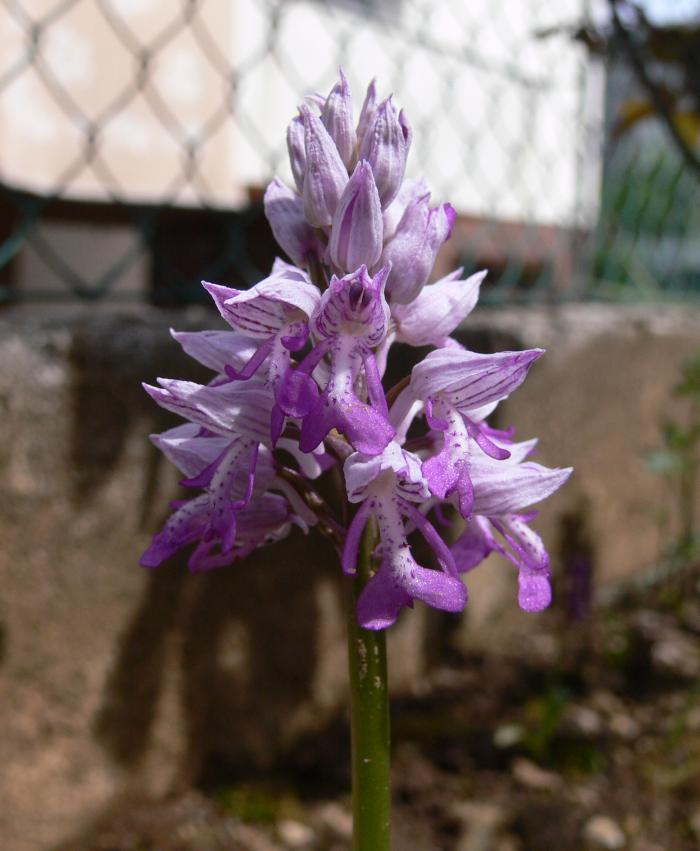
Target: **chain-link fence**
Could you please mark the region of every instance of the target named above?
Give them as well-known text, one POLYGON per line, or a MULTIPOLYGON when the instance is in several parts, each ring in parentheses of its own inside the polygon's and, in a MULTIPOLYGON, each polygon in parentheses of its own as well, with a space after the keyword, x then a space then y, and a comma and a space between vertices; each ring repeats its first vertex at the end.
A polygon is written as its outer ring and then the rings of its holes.
POLYGON ((261 191, 275 173, 288 178, 284 131, 303 93, 328 90, 342 65, 359 101, 371 76, 404 107, 414 130, 411 173, 426 178, 437 200, 451 200, 460 216, 442 259, 443 266, 489 267, 486 301, 543 300, 609 295, 615 297, 700 292, 699 185, 653 122, 613 148, 606 141, 613 101, 632 82, 621 72, 609 73, 560 27, 589 14, 586 0, 244 0, 7 0, 0 9, 0 290, 3 300, 92 298, 145 299, 168 305, 199 300, 202 277, 241 286, 265 275, 276 249, 261 211, 261 191))

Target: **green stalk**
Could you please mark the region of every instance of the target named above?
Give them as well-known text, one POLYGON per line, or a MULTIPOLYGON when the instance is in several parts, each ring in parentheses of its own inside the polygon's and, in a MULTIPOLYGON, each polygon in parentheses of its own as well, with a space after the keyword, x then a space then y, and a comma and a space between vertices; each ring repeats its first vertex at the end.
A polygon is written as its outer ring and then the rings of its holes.
POLYGON ((389 851, 390 845, 391 792, 390 787, 390 735, 386 645, 385 632, 361 629, 356 621, 356 605, 359 594, 372 575, 372 553, 375 537, 369 526, 363 538, 356 577, 353 583, 348 615, 348 639, 351 703, 352 797, 353 811, 353 851, 389 851))

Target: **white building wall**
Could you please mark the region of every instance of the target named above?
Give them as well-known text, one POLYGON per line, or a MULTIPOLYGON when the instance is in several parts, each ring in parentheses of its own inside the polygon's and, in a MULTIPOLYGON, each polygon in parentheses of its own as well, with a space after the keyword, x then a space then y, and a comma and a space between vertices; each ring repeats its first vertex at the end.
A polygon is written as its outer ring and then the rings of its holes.
MULTIPOLYGON (((218 0, 201 4, 193 22, 155 49, 145 89, 110 109, 139 68, 128 41, 149 43, 170 25, 179 6, 160 0, 112 0, 111 5, 132 36, 117 31, 96 2, 78 3, 47 28, 38 63, 11 76, 27 51, 27 34, 16 14, 0 9, 0 74, 11 80, 0 88, 0 181, 38 192, 61 191, 64 197, 162 201, 173 195, 177 203, 239 206, 246 203, 250 186, 262 186, 277 172, 288 178, 283 135, 303 92, 329 89, 342 63, 359 101, 369 80, 376 75, 381 93, 395 92, 396 102, 404 107, 416 133, 410 171, 427 179, 437 200, 451 200, 460 213, 483 218, 565 226, 591 224, 597 211, 599 164, 595 131, 602 104, 602 85, 592 72, 584 51, 564 35, 537 38, 537 30, 580 19, 584 0, 351 0, 323 3, 310 0, 218 0), (94 161, 83 164, 86 125, 93 119, 100 128, 94 161), (188 176, 184 145, 199 138, 206 123, 209 128, 197 155, 197 168, 188 176), (46 86, 47 74, 69 93, 77 108, 46 86), (382 12, 377 18, 367 13, 371 5, 382 12)), ((25 0, 17 5, 38 16, 45 2, 25 0)))

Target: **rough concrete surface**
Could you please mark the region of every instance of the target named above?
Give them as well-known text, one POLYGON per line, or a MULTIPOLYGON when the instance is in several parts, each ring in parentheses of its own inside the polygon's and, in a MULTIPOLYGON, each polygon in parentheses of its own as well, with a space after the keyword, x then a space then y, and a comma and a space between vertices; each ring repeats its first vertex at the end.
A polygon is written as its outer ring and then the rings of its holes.
MULTIPOLYGON (((138 557, 178 491, 175 472, 162 461, 145 437, 174 423, 141 391, 140 382, 161 375, 206 379, 167 336, 167 327, 192 328, 215 325, 212 314, 197 310, 174 314, 139 307, 129 311, 94 307, 54 310, 26 306, 0 314, 0 477, 2 481, 0 576, 0 834, 4 851, 48 851, 122 793, 160 794, 225 765, 229 772, 268 765, 291 744, 315 729, 344 705, 343 590, 332 550, 323 540, 296 535, 237 567, 190 578, 180 560, 149 573, 137 568, 138 557)), ((516 423, 520 437, 540 436, 542 463, 576 466, 575 475, 537 521, 549 544, 555 573, 566 567, 562 551, 579 548, 604 582, 629 574, 655 561, 661 545, 655 516, 661 497, 660 485, 645 469, 642 454, 658 442, 658 428, 681 362, 700 346, 700 311, 571 305, 565 308, 479 311, 470 320, 466 341, 479 350, 542 345, 549 349, 526 383, 499 411, 499 424, 516 423)), ((530 627, 534 617, 515 613, 515 578, 509 566, 493 561, 469 577, 470 611, 451 638, 466 646, 487 636, 530 627)), ((419 688, 421 671, 444 637, 445 619, 418 607, 392 632, 394 689, 419 688)))

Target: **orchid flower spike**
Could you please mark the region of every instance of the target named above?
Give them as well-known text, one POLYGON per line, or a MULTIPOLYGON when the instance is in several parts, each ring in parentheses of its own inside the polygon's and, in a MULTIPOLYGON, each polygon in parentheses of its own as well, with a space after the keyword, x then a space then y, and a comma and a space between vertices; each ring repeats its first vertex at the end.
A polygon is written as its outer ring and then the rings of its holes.
POLYGON ((174 502, 172 513, 140 559, 150 569, 190 546, 188 565, 195 572, 230 565, 257 548, 282 540, 295 527, 305 533, 313 527, 333 540, 346 575, 355 575, 361 536, 378 534, 373 553, 374 571, 358 597, 357 620, 366 629, 386 629, 417 600, 443 611, 459 612, 466 606, 467 592, 462 577, 495 551, 518 567, 518 602, 525 611, 540 611, 551 601, 551 569, 544 542, 532 528, 533 506, 553 494, 570 477, 570 468, 550 469, 528 459, 536 441, 513 442, 513 431, 496 430, 487 420, 498 404, 521 385, 543 350, 537 348, 483 355, 468 350, 453 338, 476 305, 486 272, 465 276, 460 268, 431 284, 437 254, 453 230, 458 214, 447 201, 433 205, 425 182, 405 177, 412 133, 404 114, 370 82, 356 124, 350 83, 342 71, 328 94, 307 96, 286 130, 292 186, 275 177, 265 191, 264 208, 273 233, 292 264, 276 259, 269 276, 249 288, 203 283, 230 330, 172 332, 184 351, 213 373, 208 384, 166 379, 145 388, 157 403, 186 421, 151 440, 180 470, 191 498, 174 502), (394 343, 432 348, 403 380, 387 394, 381 380, 394 343), (334 469, 343 477, 348 505, 329 506, 315 480, 334 469), (458 517, 461 528, 448 547, 432 521, 449 517, 458 517), (413 531, 421 534, 435 557, 421 566, 408 541, 413 531))

